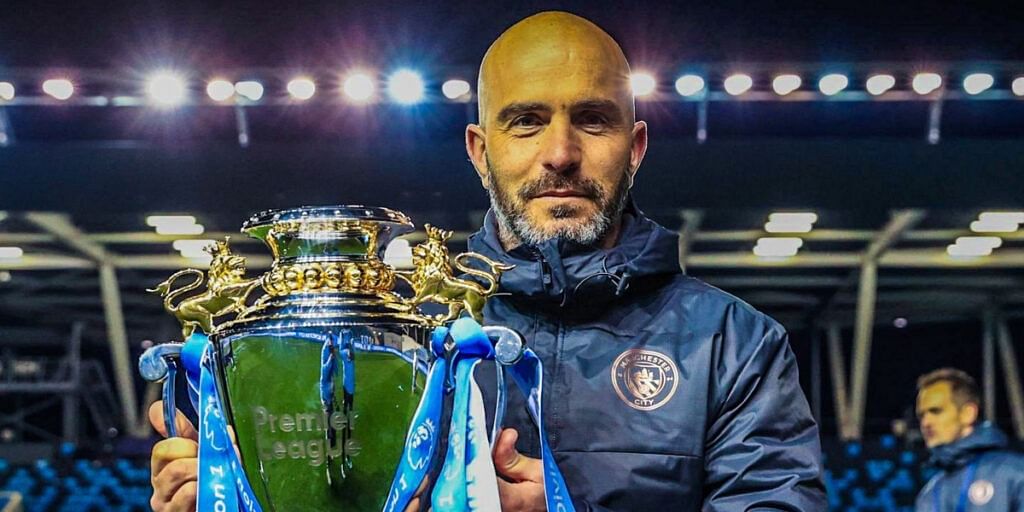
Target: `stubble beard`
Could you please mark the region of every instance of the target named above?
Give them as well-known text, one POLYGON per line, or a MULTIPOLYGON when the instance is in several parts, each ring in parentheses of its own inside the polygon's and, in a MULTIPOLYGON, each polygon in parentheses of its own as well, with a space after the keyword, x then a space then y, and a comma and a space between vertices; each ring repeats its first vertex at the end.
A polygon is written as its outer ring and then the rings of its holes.
MULTIPOLYGON (((514 237, 516 242, 537 246, 552 239, 559 238, 581 245, 594 245, 601 241, 620 218, 626 203, 629 189, 628 164, 624 165, 621 179, 610 193, 594 180, 550 173, 537 180, 528 183, 516 191, 511 191, 498 179, 501 173, 488 158, 487 163, 491 184, 488 189, 491 205, 500 229, 514 237), (549 189, 570 189, 581 191, 597 205, 597 212, 593 216, 573 222, 560 223, 553 229, 545 230, 542 226, 533 224, 527 211, 527 203, 538 194, 549 189)), ((571 219, 579 216, 582 207, 572 204, 559 204, 548 209, 548 214, 555 219, 571 219)))

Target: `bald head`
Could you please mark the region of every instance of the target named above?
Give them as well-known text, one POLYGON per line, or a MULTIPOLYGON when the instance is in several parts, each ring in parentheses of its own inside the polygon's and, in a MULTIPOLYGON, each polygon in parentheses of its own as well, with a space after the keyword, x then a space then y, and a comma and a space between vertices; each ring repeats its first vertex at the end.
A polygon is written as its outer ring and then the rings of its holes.
POLYGON ((629 65, 619 44, 602 29, 588 20, 566 12, 551 11, 536 14, 522 20, 505 31, 489 48, 481 64, 478 82, 478 100, 481 126, 486 126, 507 103, 531 100, 521 94, 533 88, 556 87, 566 79, 577 87, 581 97, 597 92, 608 95, 610 100, 615 101, 629 120, 635 119, 632 93, 629 78, 629 65))

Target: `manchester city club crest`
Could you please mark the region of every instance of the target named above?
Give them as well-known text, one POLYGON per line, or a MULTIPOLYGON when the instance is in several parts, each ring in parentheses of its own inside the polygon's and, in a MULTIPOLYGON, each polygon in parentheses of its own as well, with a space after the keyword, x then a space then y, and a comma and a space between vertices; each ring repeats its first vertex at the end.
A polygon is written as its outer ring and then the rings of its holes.
POLYGON ((614 389, 621 400, 631 407, 645 411, 655 410, 667 403, 675 394, 678 384, 678 370, 674 361, 667 356, 656 351, 641 349, 630 349, 618 356, 611 369, 611 377, 614 389))
POLYGON ((985 505, 991 500, 994 495, 994 487, 992 483, 986 480, 977 480, 972 483, 969 489, 968 494, 971 503, 977 506, 985 505))

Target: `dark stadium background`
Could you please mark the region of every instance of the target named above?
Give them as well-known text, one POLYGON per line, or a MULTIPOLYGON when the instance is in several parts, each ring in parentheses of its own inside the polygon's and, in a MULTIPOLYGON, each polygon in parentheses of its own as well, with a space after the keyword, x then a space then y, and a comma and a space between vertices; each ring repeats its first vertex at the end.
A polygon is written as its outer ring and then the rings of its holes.
MULTIPOLYGON (((0 4, 0 72, 27 68, 77 72, 104 69, 127 83, 162 65, 193 71, 196 84, 220 69, 282 70, 410 67, 422 72, 434 90, 449 72, 475 83, 476 67, 489 43, 507 26, 538 10, 565 9, 595 21, 621 42, 634 67, 658 73, 665 101, 638 101, 638 115, 650 123, 651 147, 634 189, 640 208, 671 229, 680 228, 680 209, 704 210, 702 229, 758 229, 770 211, 792 209, 818 212, 818 228, 878 230, 894 209, 926 209, 921 229, 964 228, 981 210, 1024 209, 1024 100, 946 102, 939 144, 926 143, 928 102, 820 101, 717 102, 709 105, 707 143, 695 141, 696 103, 672 100, 671 80, 694 63, 735 68, 781 69, 793 63, 812 66, 805 79, 829 69, 857 69, 865 63, 970 66, 1024 61, 1024 12, 1005 3, 959 2, 396 2, 143 1, 43 2, 7 0, 0 4)), ((84 232, 124 232, 145 229, 141 219, 153 212, 194 213, 209 230, 232 232, 254 210, 310 204, 374 203, 404 210, 417 220, 463 231, 473 230, 488 202, 463 152, 461 137, 476 105, 430 101, 414 106, 261 106, 248 109, 253 144, 239 148, 233 111, 217 106, 192 106, 165 113, 133 108, 7 108, 17 143, 0 148, 0 211, 65 211, 84 232)), ((880 279, 955 279, 994 284, 956 285, 937 303, 883 298, 901 288, 881 289, 871 357, 865 430, 870 437, 884 434, 913 407, 915 377, 938 366, 958 366, 981 379, 982 310, 1007 296, 1001 306, 1018 341, 1024 328, 1024 267, 992 269, 880 269, 880 279), (896 317, 906 317, 906 328, 892 325, 896 317)), ((111 369, 98 282, 91 270, 13 272, 10 281, 0 283, 0 353, 36 356, 60 353, 74 321, 84 321, 83 355, 111 369)), ((781 319, 790 330, 805 389, 819 413, 824 438, 834 440, 837 434, 826 354, 810 326, 822 303, 837 294, 835 282, 852 274, 849 268, 736 270, 696 268, 691 273, 715 283, 753 274, 775 276, 814 274, 830 283, 801 291, 806 302, 773 301, 767 290, 722 286, 781 319), (819 380, 811 369, 814 358, 821 362, 819 380)), ((144 290, 168 272, 128 269, 119 274, 132 356, 140 354, 142 340, 167 340, 175 334, 175 324, 144 290)), ((0 414, 13 414, 33 399, 0 394, 0 414)), ((1011 414, 999 376, 998 422, 1009 431, 1011 414)), ((693 251, 745 250, 750 245, 697 243, 693 251)), ((102 439, 112 447, 120 441, 83 423, 83 439, 102 439)), ((0 231, 23 232, 28 226, 12 215, 0 231)), ((818 252, 843 251, 851 247, 836 241, 814 246, 818 252)), ((848 355, 853 335, 848 324, 842 334, 848 355)), ((268 95, 284 83, 267 80, 268 95)), ((1020 237, 1004 247, 1022 249, 1020 237)), ((38 416, 60 414, 57 405, 38 416)), ((119 246, 125 255, 142 249, 119 246)), ((856 285, 841 288, 856 297, 856 285)), ((59 434, 59 420, 48 427, 59 434)))

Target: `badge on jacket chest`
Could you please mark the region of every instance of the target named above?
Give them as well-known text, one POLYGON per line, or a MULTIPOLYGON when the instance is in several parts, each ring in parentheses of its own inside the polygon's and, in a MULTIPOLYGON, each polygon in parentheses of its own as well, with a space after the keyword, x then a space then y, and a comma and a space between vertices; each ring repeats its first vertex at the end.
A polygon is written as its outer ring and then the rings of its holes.
POLYGON ((655 351, 640 349, 631 349, 624 352, 617 357, 611 369, 612 384, 619 398, 629 406, 639 410, 648 411, 658 409, 669 401, 675 393, 678 383, 678 370, 674 361, 665 355, 655 351))

